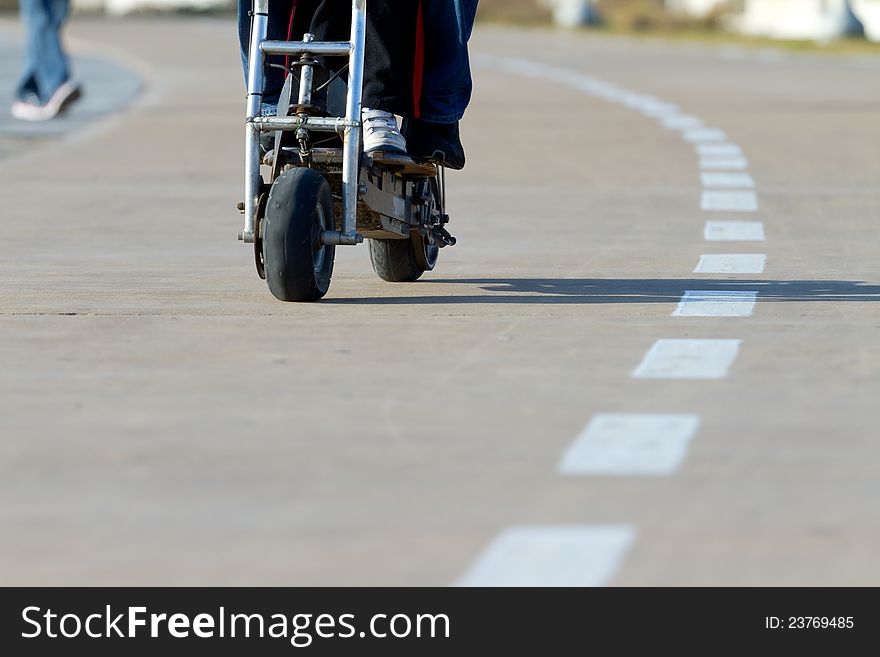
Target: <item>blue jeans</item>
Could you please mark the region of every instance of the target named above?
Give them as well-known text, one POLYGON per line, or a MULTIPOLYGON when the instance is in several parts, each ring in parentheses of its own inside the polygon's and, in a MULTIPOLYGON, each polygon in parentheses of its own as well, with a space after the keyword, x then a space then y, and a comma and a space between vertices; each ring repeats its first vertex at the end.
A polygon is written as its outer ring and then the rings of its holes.
POLYGON ((25 66, 16 91, 16 99, 23 100, 32 95, 36 95, 43 104, 69 79, 69 61, 61 45, 60 32, 69 12, 69 0, 20 0, 20 12, 26 35, 25 66))
POLYGON ((470 101, 473 87, 468 50, 468 45, 477 12, 478 0, 426 0, 424 5, 425 31, 425 60, 424 81, 420 106, 422 120, 433 123, 451 124, 461 119, 470 101))

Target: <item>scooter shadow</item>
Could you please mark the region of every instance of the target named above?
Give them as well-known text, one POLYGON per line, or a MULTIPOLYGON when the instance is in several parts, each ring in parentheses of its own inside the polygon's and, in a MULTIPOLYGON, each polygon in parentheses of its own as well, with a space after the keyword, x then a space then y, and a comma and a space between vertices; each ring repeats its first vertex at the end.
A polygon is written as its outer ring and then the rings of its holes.
POLYGON ((396 296, 361 298, 327 298, 321 303, 347 305, 516 304, 557 304, 678 303, 685 291, 746 291, 757 292, 761 302, 859 302, 880 301, 880 286, 860 281, 814 280, 634 279, 472 278, 468 279, 427 279, 414 284, 406 284, 406 289, 414 291, 434 285, 456 286, 477 288, 482 292, 460 294, 396 296))

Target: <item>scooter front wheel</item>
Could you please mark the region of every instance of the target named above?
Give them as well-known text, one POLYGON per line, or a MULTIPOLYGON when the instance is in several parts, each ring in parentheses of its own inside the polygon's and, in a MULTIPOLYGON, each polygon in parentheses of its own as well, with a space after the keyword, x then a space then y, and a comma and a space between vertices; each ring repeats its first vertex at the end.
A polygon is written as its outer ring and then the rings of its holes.
POLYGON ((321 231, 335 229, 334 206, 329 184, 322 175, 308 168, 296 168, 283 173, 272 185, 263 222, 263 256, 266 278, 270 290, 277 299, 288 302, 310 302, 320 300, 329 289, 335 259, 335 246, 321 244, 321 231))

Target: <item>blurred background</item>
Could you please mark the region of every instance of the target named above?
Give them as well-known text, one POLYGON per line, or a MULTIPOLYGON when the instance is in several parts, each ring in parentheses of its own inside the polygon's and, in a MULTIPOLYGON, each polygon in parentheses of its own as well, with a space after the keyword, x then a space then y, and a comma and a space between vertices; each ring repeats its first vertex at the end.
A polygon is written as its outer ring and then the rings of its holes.
POLYGON ((384 284, 374 276, 366 249, 338 249, 332 294, 322 304, 279 304, 253 270, 254 251, 235 240, 241 228, 244 92, 232 3, 222 0, 79 0, 66 34, 85 95, 66 116, 37 125, 11 119, 8 109, 22 54, 22 32, 13 0, 0 0, 0 199, 4 232, 0 262, 0 584, 257 584, 442 585, 463 581, 502 583, 522 570, 541 583, 880 585, 877 399, 880 395, 880 147, 880 0, 482 0, 473 45, 476 95, 462 126, 469 166, 449 175, 451 227, 460 244, 444 251, 438 270, 412 286, 384 284), (601 457, 578 470, 563 465, 593 449, 601 457))
MULTIPOLYGON (((482 0, 480 4, 480 20, 526 24, 557 24, 568 28, 589 26, 605 30, 672 33, 688 33, 692 35, 734 34, 786 40, 826 42, 839 39, 880 41, 880 0, 482 0)), ((73 0, 76 10, 82 12, 103 12, 116 15, 161 11, 216 12, 231 11, 235 3, 227 0, 73 0)), ((0 11, 16 8, 16 0, 0 0, 0 11)))

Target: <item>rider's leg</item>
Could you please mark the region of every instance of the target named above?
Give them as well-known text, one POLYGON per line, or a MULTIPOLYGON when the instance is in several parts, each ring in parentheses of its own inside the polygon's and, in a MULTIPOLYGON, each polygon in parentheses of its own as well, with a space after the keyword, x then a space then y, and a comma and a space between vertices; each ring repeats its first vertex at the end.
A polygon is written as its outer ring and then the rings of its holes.
MULTIPOLYGON (((415 71, 421 67, 417 55, 417 26, 418 3, 411 0, 369 0, 367 14, 366 47, 363 94, 364 150, 370 152, 406 153, 406 145, 393 115, 412 116, 416 103, 414 88, 415 71)), ((297 37, 307 31, 313 33, 317 40, 347 40, 350 33, 350 0, 298 0, 292 27, 293 33, 297 37)))
POLYGON ((472 86, 468 46, 476 15, 478 0, 422 0, 425 23, 425 60, 424 83, 420 99, 418 118, 406 122, 404 129, 410 154, 418 159, 431 160, 454 169, 462 169, 465 163, 465 156, 459 133, 458 123, 470 102, 472 86))
MULTIPOLYGON (((372 0, 368 5, 363 100, 365 115, 365 150, 405 150, 405 142, 401 136, 392 115, 413 116, 416 106, 414 79, 421 63, 417 56, 417 26, 418 3, 411 0, 372 0)), ((318 41, 348 40, 350 34, 350 0, 274 0, 270 3, 269 39, 300 39, 305 32, 313 33, 318 41)), ((251 2, 239 0, 239 34, 243 61, 246 68, 251 2)), ((276 103, 286 74, 278 68, 268 68, 264 103, 276 103)))
MULTIPOLYGON (((291 20, 296 0, 271 0, 270 5, 267 38, 273 40, 286 40, 290 38, 291 20)), ((263 115, 275 115, 281 91, 283 87, 286 75, 284 71, 274 66, 266 68, 264 86, 263 115)), ((238 26, 240 49, 245 78, 248 72, 248 54, 250 39, 252 1, 248 0, 238 0, 238 26)), ((273 57, 268 60, 271 64, 284 64, 284 57, 273 57)))

